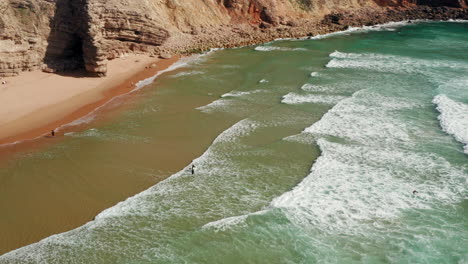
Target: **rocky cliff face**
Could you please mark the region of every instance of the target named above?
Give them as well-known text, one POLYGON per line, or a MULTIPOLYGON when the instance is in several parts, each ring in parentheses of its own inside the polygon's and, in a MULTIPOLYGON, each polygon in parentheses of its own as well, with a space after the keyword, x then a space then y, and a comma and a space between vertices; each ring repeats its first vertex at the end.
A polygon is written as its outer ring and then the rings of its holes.
POLYGON ((0 1, 0 75, 7 76, 11 76, 16 74, 21 71, 39 68, 42 63, 43 55, 45 52, 47 44, 45 38, 49 30, 49 18, 53 13, 53 4, 46 2, 37 3, 25 1, 0 1))
POLYGON ((214 47, 228 47, 265 41, 280 37, 294 37, 322 33, 332 30, 338 30, 351 26, 378 23, 394 20, 421 18, 443 19, 450 18, 467 18, 468 0, 0 0, 0 76, 13 76, 22 71, 40 69, 51 72, 61 72, 74 69, 82 68, 95 75, 105 75, 107 61, 127 53, 143 53, 156 55, 199 51, 214 47))

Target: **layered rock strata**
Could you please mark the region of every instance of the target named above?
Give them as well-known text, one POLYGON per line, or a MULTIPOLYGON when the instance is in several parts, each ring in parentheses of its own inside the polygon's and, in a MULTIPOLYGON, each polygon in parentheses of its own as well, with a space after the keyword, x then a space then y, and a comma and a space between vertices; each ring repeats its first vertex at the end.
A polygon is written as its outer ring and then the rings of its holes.
POLYGON ((468 18, 467 12, 468 0, 1 0, 0 5, 0 76, 13 76, 23 71, 41 69, 50 72, 64 72, 75 69, 84 69, 93 75, 105 75, 108 60, 130 53, 141 53, 166 56, 177 53, 191 53, 218 47, 229 47, 252 44, 271 40, 276 38, 310 36, 345 29, 350 26, 370 25, 392 21, 416 19, 432 19, 439 20, 468 18))

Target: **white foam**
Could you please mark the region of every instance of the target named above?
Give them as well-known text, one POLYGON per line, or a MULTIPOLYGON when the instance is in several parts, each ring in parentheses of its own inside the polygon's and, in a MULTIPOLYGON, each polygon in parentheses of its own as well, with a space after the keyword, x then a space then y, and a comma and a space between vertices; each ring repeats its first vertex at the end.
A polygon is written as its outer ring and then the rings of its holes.
POLYGON ((170 77, 175 78, 186 76, 197 75, 198 75, 206 73, 202 71, 184 71, 186 72, 181 72, 173 75, 170 77))
MULTIPOLYGON (((225 175, 229 171, 235 174, 240 172, 232 170, 233 166, 224 158, 226 154, 224 148, 220 153, 217 148, 225 143, 232 149, 230 150, 243 147, 240 143, 241 139, 249 135, 255 130, 261 126, 261 124, 249 119, 243 119, 218 135, 209 148, 199 157, 193 161, 197 166, 197 173, 201 174, 216 175, 225 175), (231 168, 231 170, 226 170, 226 168, 231 168)), ((181 177, 185 177, 188 175, 185 168, 180 171, 172 175, 168 178, 146 190, 123 201, 114 206, 103 211, 95 217, 95 220, 82 228, 95 228, 105 223, 104 220, 109 218, 120 217, 127 215, 134 215, 146 216, 154 214, 151 210, 153 204, 147 200, 156 195, 174 194, 178 192, 186 192, 183 186, 171 184, 171 181, 181 177)), ((51 237, 47 239, 55 239, 51 237)))
POLYGON ((73 121, 69 123, 64 125, 57 129, 58 130, 60 130, 64 128, 65 127, 83 125, 81 124, 91 123, 96 117, 96 110, 92 111, 94 112, 89 113, 85 116, 79 119, 73 121))
POLYGON ((348 145, 333 143, 322 138, 317 142, 322 152, 321 156, 316 160, 309 175, 295 188, 272 201, 271 206, 284 209, 289 219, 299 225, 316 226, 325 232, 355 234, 360 232, 368 225, 364 223, 371 223, 379 219, 391 219, 400 216, 402 210, 413 208, 425 209, 430 208, 433 202, 455 203, 462 199, 465 187, 460 182, 465 176, 462 170, 455 168, 449 163, 441 158, 425 154, 419 154, 394 148, 368 147, 360 145, 348 145), (438 178, 436 182, 423 180, 428 174, 438 178), (411 193, 415 189, 419 191, 417 197, 411 193))
POLYGON ((370 90, 361 90, 349 98, 342 100, 323 116, 321 120, 304 130, 303 134, 311 136, 298 136, 285 138, 287 140, 308 143, 315 139, 322 152, 320 157, 316 160, 309 175, 294 189, 273 200, 271 204, 272 208, 282 208, 290 220, 297 225, 314 226, 325 232, 345 234, 358 234, 364 232, 380 219, 388 220, 400 217, 405 209, 431 209, 434 203, 454 204, 463 200, 466 187, 466 175, 463 168, 458 168, 443 158, 431 152, 414 151, 418 136, 422 131, 404 122, 397 112, 422 106, 415 100, 384 96, 370 90), (338 137, 340 143, 330 141, 338 137), (418 190, 417 196, 412 194, 412 190, 418 190))
POLYGON ((153 76, 149 78, 142 80, 137 83, 135 89, 131 91, 133 92, 153 83, 156 78, 164 73, 168 72, 187 66, 191 63, 192 63, 201 58, 205 55, 210 54, 208 53, 201 55, 194 55, 187 57, 181 59, 166 69, 160 71, 153 76))
POLYGON ((313 103, 334 104, 346 98, 345 96, 331 95, 322 95, 312 94, 302 95, 295 93, 292 92, 284 96, 281 102, 287 104, 292 104, 313 103))
POLYGON ((214 229, 218 231, 224 231, 231 228, 233 226, 237 226, 242 223, 247 219, 248 215, 241 215, 243 216, 238 216, 230 217, 218 220, 218 221, 211 222, 207 224, 206 224, 201 228, 214 229))
POLYGON ((322 135, 330 135, 343 138, 363 144, 392 144, 396 142, 402 143, 406 142, 410 144, 412 135, 422 133, 416 128, 398 120, 398 114, 393 111, 410 108, 419 107, 419 105, 408 100, 400 98, 393 98, 380 95, 364 90, 354 93, 352 97, 341 101, 323 116, 320 121, 305 129, 304 132, 322 135))
POLYGON ((439 118, 442 129, 447 133, 451 135, 458 141, 466 145, 464 147, 464 152, 468 155, 468 105, 452 100, 445 95, 438 95, 433 99, 433 103, 437 105, 437 109, 440 113, 439 118))
POLYGON ((330 58, 350 59, 357 59, 361 58, 370 59, 387 59, 389 58, 394 59, 395 57, 391 55, 378 54, 372 53, 347 53, 336 51, 335 51, 330 54, 329 55, 330 58))
MULTIPOLYGON (((398 28, 411 24, 407 22, 409 21, 402 21, 400 22, 390 22, 383 24, 379 24, 371 26, 353 27, 349 27, 347 30, 335 32, 330 33, 321 35, 317 35, 310 38, 309 39, 317 40, 337 36, 344 35, 348 35, 354 33, 363 33, 373 31, 393 31, 397 29, 398 28)), ((412 21, 414 22, 418 22, 421 20, 416 20, 418 21, 412 21)))
POLYGON ((214 229, 217 231, 225 231, 232 228, 233 227, 242 227, 246 226, 246 225, 245 221, 251 216, 261 215, 268 212, 268 210, 262 210, 260 211, 243 215, 224 218, 216 221, 210 222, 204 225, 202 228, 207 229, 214 229))
POLYGON ((249 108, 245 106, 249 103, 242 100, 235 100, 234 98, 245 96, 258 93, 265 92, 265 90, 257 89, 259 90, 245 91, 232 91, 228 93, 222 95, 220 99, 214 101, 204 106, 196 108, 198 110, 204 113, 209 113, 220 112, 231 113, 235 115, 241 115, 249 113, 249 108))
POLYGON ((279 47, 269 46, 258 46, 254 48, 254 50, 259 51, 267 51, 280 50, 280 48, 279 47))
POLYGON ((196 108, 198 110, 205 113, 210 113, 218 111, 224 112, 229 111, 229 107, 230 109, 234 104, 234 102, 230 100, 224 99, 220 99, 216 100, 207 105, 196 108))
POLYGON ((333 90, 333 89, 329 87, 323 86, 307 83, 301 87, 301 90, 309 92, 328 92, 333 90))
POLYGON ((149 78, 140 81, 136 84, 135 88, 128 93, 124 94, 114 97, 104 104, 98 107, 91 112, 84 116, 69 123, 63 125, 56 130, 59 131, 64 129, 64 128, 90 123, 95 119, 98 111, 119 99, 129 94, 141 89, 146 86, 151 84, 159 76, 163 74, 186 66, 195 61, 204 55, 193 55, 195 56, 186 57, 181 59, 166 69, 158 72, 153 76, 149 78))
POLYGON ((248 119, 244 119, 234 125, 222 133, 215 139, 214 144, 220 143, 223 142, 232 142, 230 143, 237 141, 242 138, 249 135, 249 134, 260 126, 260 124, 259 123, 248 119))
POLYGON ((263 90, 255 90, 251 91, 232 91, 228 93, 224 94, 221 96, 222 98, 229 97, 239 97, 241 96, 253 94, 263 92, 263 90))
POLYGON ((269 51, 307 51, 307 49, 303 48, 289 48, 285 47, 267 46, 258 46, 253 50, 266 52, 269 51))
POLYGON ((312 77, 318 77, 319 75, 319 73, 317 72, 311 72, 310 75, 312 77))
POLYGON ((374 31, 394 31, 399 28, 407 25, 427 21, 425 20, 412 20, 411 24, 407 21, 389 22, 387 23, 370 26, 354 27, 350 27, 346 30, 342 31, 338 31, 325 34, 319 34, 312 37, 288 38, 280 38, 274 40, 276 41, 293 41, 314 40, 318 40, 338 36, 345 35, 349 35, 355 33, 364 33, 374 31))
POLYGON ((258 82, 261 84, 268 83, 269 81, 265 79, 262 79, 258 82))
POLYGON ((448 22, 452 22, 463 23, 468 23, 468 20, 458 19, 449 19, 448 22))
POLYGON ((330 68, 354 68, 370 70, 382 72, 403 73, 418 73, 431 75, 434 68, 446 68, 460 70, 468 69, 468 63, 439 60, 429 60, 400 56, 382 54, 368 53, 345 53, 336 51, 328 55, 332 58, 325 67, 330 68))

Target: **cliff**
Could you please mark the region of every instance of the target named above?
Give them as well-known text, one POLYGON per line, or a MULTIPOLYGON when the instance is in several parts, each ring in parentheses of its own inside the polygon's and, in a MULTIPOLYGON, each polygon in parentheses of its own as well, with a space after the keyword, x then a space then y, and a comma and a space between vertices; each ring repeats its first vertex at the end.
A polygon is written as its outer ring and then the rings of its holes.
POLYGON ((424 18, 430 19, 467 18, 468 0, 0 0, 0 76, 12 76, 24 71, 39 69, 50 72, 60 72, 82 68, 95 75, 105 75, 107 61, 127 53, 142 53, 165 57, 175 53, 189 53, 216 47, 229 47, 266 41, 281 37, 295 37, 311 35, 344 29, 349 26, 368 25, 396 20, 424 18))

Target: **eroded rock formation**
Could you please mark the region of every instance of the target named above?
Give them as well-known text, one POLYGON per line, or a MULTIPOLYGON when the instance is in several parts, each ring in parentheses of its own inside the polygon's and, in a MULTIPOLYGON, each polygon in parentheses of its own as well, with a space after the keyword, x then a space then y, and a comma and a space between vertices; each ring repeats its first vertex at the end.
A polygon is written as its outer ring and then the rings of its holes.
POLYGON ((0 0, 0 76, 13 76, 22 71, 41 69, 51 72, 60 72, 80 68, 85 69, 91 74, 102 75, 106 73, 107 61, 127 53, 142 53, 167 56, 174 53, 189 53, 208 49, 214 47, 228 47, 256 43, 280 37, 294 37, 319 34, 352 26, 367 25, 395 20, 425 18, 432 19, 467 18, 468 0, 0 0))

